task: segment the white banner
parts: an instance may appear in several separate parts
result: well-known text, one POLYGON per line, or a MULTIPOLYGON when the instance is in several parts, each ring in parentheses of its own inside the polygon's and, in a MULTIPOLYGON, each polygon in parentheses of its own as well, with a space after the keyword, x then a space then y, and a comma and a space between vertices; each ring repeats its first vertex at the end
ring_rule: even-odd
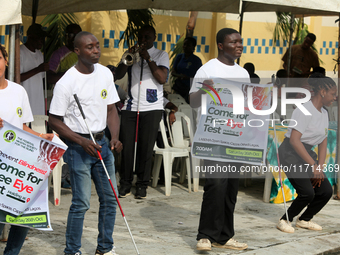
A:
POLYGON ((52 171, 67 148, 67 146, 61 142, 61 140, 55 136, 54 142, 51 142, 24 131, 4 121, 4 125, 0 130, 0 200, 0 221, 6 223, 17 224, 37 228, 50 228, 48 209, 48 199, 47 180, 49 175, 52 171))
POLYGON ((192 148, 192 155, 197 158, 229 162, 238 162, 259 165, 265 162, 268 135, 268 125, 272 123, 268 115, 263 115, 253 114, 258 110, 262 111, 270 109, 271 101, 271 91, 272 85, 249 84, 222 79, 212 79, 214 88, 203 95, 202 101, 201 114, 196 132, 194 138, 192 148), (254 110, 248 105, 248 97, 252 103, 254 110), (248 95, 249 91, 248 88, 252 88, 252 95, 248 95), (236 109, 241 110, 243 113, 236 113, 236 109))

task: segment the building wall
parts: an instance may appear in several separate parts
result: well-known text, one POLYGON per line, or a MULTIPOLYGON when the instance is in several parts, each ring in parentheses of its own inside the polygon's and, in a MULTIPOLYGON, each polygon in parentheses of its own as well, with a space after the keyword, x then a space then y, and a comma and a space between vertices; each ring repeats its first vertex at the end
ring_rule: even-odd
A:
MULTIPOLYGON (((288 46, 287 42, 281 41, 274 44, 272 39, 276 18, 275 13, 245 13, 244 16, 242 35, 244 47, 244 51, 239 63, 242 67, 246 62, 251 62, 255 64, 257 74, 261 77, 269 77, 282 67, 282 63, 281 59, 288 46)), ((83 30, 92 32, 99 39, 102 50, 102 56, 100 62, 104 65, 117 65, 123 53, 128 48, 121 43, 119 45, 119 38, 125 29, 127 22, 127 16, 125 11, 104 11, 100 12, 78 13, 76 15, 83 30)), ((239 30, 239 15, 218 13, 200 12, 197 21, 194 35, 197 40, 197 45, 195 54, 200 57, 203 63, 217 56, 217 49, 215 39, 216 34, 218 30, 224 27, 229 27, 239 30)), ((319 53, 321 64, 326 70, 328 76, 337 77, 337 73, 333 73, 335 62, 333 59, 337 59, 338 50, 338 24, 334 22, 338 17, 306 17, 305 22, 308 26, 309 31, 315 33, 317 37, 315 46, 319 53)), ((155 47, 159 49, 164 50, 171 54, 171 50, 180 37, 185 35, 185 28, 189 16, 189 12, 156 10, 154 14, 154 20, 156 25, 157 37, 155 43, 155 47)), ((0 29, 0 43, 8 45, 8 40, 9 26, 2 26, 0 29)), ((23 35, 23 41, 27 29, 31 22, 31 18, 27 17, 23 17, 23 24, 21 28, 23 35)), ((37 17, 37 23, 41 22, 42 17, 37 17)))

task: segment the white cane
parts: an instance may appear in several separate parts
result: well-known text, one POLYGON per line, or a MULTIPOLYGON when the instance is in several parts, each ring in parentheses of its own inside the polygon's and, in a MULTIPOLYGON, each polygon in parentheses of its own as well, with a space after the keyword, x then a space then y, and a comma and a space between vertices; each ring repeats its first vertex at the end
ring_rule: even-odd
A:
POLYGON ((136 126, 135 139, 134 156, 133 168, 133 172, 135 172, 136 159, 137 155, 137 147, 138 133, 139 121, 139 117, 140 99, 140 93, 142 81, 143 71, 143 58, 141 58, 141 66, 140 81, 138 89, 138 95, 137 112, 136 126))
MULTIPOLYGON (((115 197, 120 210, 125 223, 129 233, 134 246, 137 253, 137 255, 140 255, 139 251, 136 244, 129 226, 122 208, 116 192, 111 180, 111 179, 106 167, 101 155, 99 151, 97 149, 97 153, 102 164, 104 170, 109 182, 115 197)), ((73 94, 74 98, 77 104, 83 118, 88 131, 93 142, 93 143, 97 144, 89 127, 87 123, 86 118, 79 100, 76 94, 73 94)))
POLYGON ((44 90, 45 106, 45 115, 47 115, 47 76, 45 71, 44 74, 44 90))
POLYGON ((272 115, 274 130, 275 148, 276 149, 278 165, 279 169, 279 177, 281 188, 283 198, 284 202, 285 211, 288 224, 290 225, 290 223, 288 215, 287 207, 286 203, 285 194, 284 192, 282 178, 281 173, 281 169, 279 157, 277 142, 276 130, 276 126, 274 120, 274 112, 272 115))
MULTIPOLYGON (((284 192, 282 178, 281 173, 281 169, 279 157, 278 148, 277 144, 278 144, 277 140, 276 127, 275 123, 274 112, 272 114, 272 121, 274 128, 273 126, 274 131, 275 147, 277 155, 277 158, 279 170, 279 179, 281 187, 282 194, 284 202, 285 211, 288 224, 290 225, 290 223, 288 215, 287 207, 286 203, 285 194, 284 192)), ((271 78, 272 79, 272 83, 274 86, 275 82, 275 77, 273 74, 271 78)))

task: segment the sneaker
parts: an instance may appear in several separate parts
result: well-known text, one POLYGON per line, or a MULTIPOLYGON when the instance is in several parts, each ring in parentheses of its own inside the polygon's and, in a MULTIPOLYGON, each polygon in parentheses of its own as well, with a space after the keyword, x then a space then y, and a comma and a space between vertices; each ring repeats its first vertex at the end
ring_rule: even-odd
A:
POLYGON ((204 238, 202 239, 201 239, 197 242, 196 249, 200 251, 209 251, 213 250, 211 248, 211 243, 209 239, 204 238))
POLYGON ((308 221, 300 220, 298 219, 296 223, 296 226, 301 228, 305 228, 310 230, 321 231, 322 229, 323 228, 319 225, 311 221, 312 220, 308 221))
POLYGON ((78 252, 74 254, 68 254, 64 253, 64 255, 82 255, 80 254, 82 253, 78 252))
POLYGON ((295 229, 289 224, 288 223, 286 220, 280 219, 276 227, 283 232, 290 233, 294 233, 295 229))
POLYGON ((232 238, 230 238, 224 245, 217 243, 212 243, 212 246, 218 248, 230 249, 239 250, 243 250, 248 248, 248 245, 245 243, 241 243, 232 238))
POLYGON ((135 199, 145 199, 147 194, 146 189, 147 188, 138 187, 136 188, 135 199))
POLYGON ((118 255, 115 251, 116 247, 114 245, 112 249, 112 250, 105 253, 101 252, 98 250, 96 250, 95 255, 118 255))
POLYGON ((127 188, 125 185, 125 187, 122 185, 121 185, 118 190, 119 192, 119 198, 124 198, 130 195, 131 195, 130 188, 127 188))

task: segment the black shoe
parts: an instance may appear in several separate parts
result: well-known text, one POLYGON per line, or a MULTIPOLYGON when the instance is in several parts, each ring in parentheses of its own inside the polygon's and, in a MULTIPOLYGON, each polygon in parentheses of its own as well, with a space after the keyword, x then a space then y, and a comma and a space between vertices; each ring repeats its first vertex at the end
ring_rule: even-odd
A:
POLYGON ((129 188, 125 186, 122 185, 120 186, 118 192, 119 190, 119 198, 124 198, 130 195, 131 195, 130 188, 129 188))
POLYGON ((147 194, 146 189, 147 188, 138 187, 136 188, 135 199, 142 199, 146 198, 146 192, 147 194))

